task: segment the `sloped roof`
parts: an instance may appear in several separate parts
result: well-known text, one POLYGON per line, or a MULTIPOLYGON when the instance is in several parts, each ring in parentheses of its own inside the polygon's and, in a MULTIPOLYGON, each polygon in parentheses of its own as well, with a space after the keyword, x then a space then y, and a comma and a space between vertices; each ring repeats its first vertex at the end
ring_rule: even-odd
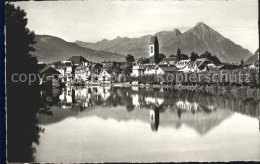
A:
POLYGON ((103 70, 99 73, 103 73, 101 72, 105 71, 109 74, 112 74, 113 73, 112 70, 108 69, 109 70, 103 70))
POLYGON ((202 64, 206 61, 208 62, 209 60, 206 58, 200 58, 202 59, 198 59, 197 58, 196 63, 199 68, 201 65, 202 64))
POLYGON ((145 68, 146 70, 146 68, 155 69, 156 65, 146 65, 145 68))
POLYGON ((49 66, 45 63, 40 63, 42 64, 38 64, 38 71, 40 71, 45 68, 49 66))
POLYGON ((103 67, 103 65, 99 63, 96 63, 91 65, 91 69, 94 68, 98 68, 99 69, 103 67))
POLYGON ((161 67, 160 65, 159 69, 160 68, 165 72, 173 72, 177 71, 177 68, 175 67, 161 67))
POLYGON ((149 45, 152 44, 158 43, 158 41, 157 36, 151 36, 151 38, 149 44, 149 45))
POLYGON ((164 62, 170 63, 168 62, 175 61, 173 62, 177 61, 177 57, 169 57, 167 58, 163 58, 160 63, 166 61, 164 62))
POLYGON ((74 64, 80 64, 82 62, 88 62, 88 60, 83 57, 79 55, 80 56, 73 56, 68 59, 68 61, 70 61, 74 64))
POLYGON ((202 59, 198 59, 195 61, 189 61, 186 66, 190 67, 188 68, 193 68, 197 65, 198 68, 205 62, 207 61, 208 62, 210 61, 206 58, 200 58, 202 59))
POLYGON ((49 66, 46 66, 46 67, 40 70, 39 73, 41 74, 48 70, 48 69, 52 69, 50 70, 56 73, 60 74, 60 72, 53 68, 49 66))
POLYGON ((87 67, 85 66, 78 66, 74 69, 78 71, 83 70, 85 71, 87 67))
POLYGON ((211 67, 209 67, 210 72, 211 71, 215 71, 220 69, 224 66, 222 64, 221 66, 211 67))

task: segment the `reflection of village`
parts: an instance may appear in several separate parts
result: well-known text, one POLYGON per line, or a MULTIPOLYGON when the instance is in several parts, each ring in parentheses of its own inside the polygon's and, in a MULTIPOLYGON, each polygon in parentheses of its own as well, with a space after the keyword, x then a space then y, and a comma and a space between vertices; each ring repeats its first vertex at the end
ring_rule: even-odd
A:
POLYGON ((236 112, 254 117, 257 117, 257 110, 256 112, 257 104, 250 101, 246 102, 234 99, 227 99, 222 97, 193 93, 186 93, 174 92, 163 89, 149 89, 134 87, 130 88, 104 87, 74 87, 76 86, 63 88, 62 90, 54 89, 50 92, 42 92, 42 98, 43 106, 50 109, 53 113, 52 117, 48 116, 50 122, 46 119, 41 123, 57 122, 69 116, 75 116, 87 113, 88 116, 94 115, 103 118, 112 118, 120 121, 126 119, 139 120, 150 123, 152 131, 157 131, 159 126, 170 126, 178 129, 183 125, 188 126, 196 130, 200 134, 205 134, 224 120, 236 112), (121 111, 115 111, 116 107, 120 107, 120 109, 126 109, 121 111), (124 116, 120 116, 120 114, 114 112, 122 112, 124 116), (103 112, 97 112, 97 109, 101 109, 103 112), (60 114, 66 111, 66 114, 60 114), (63 116, 56 116, 58 115, 65 115, 63 116))

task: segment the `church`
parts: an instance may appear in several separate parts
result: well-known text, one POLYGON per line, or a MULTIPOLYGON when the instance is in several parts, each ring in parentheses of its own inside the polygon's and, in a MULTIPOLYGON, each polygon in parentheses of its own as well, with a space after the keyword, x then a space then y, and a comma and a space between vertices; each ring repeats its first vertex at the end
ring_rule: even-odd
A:
POLYGON ((158 64, 159 62, 159 43, 157 37, 158 36, 151 36, 151 38, 149 44, 149 54, 150 64, 158 64))

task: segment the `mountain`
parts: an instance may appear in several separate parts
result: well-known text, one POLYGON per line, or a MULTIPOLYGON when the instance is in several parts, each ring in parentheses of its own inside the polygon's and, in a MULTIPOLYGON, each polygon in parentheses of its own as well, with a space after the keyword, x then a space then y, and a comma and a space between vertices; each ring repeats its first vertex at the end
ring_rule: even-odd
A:
POLYGON ((254 55, 249 58, 245 63, 246 64, 259 63, 259 49, 257 49, 254 55))
MULTIPOLYGON (((167 56, 177 53, 179 47, 184 54, 190 55, 193 51, 201 54, 207 51, 211 52, 211 54, 216 56, 223 62, 228 62, 232 63, 241 61, 241 59, 245 60, 254 54, 245 49, 226 38, 205 24, 201 22, 194 27, 186 32, 182 33, 177 28, 172 31, 165 31, 159 32, 155 34, 158 38, 160 46, 160 53, 163 53, 167 56)), ((139 38, 116 37, 118 38, 111 40, 104 39, 95 43, 76 41, 75 43, 80 46, 89 48, 97 50, 101 50, 124 55, 131 54, 135 56, 135 58, 144 57, 148 57, 148 45, 151 35, 146 35, 139 38)))
POLYGON ((68 42, 60 38, 52 36, 46 35, 35 35, 35 39, 36 43, 32 46, 35 48, 35 52, 32 52, 33 55, 36 56, 39 61, 51 62, 53 61, 62 60, 66 60, 72 56, 75 55, 80 55, 90 61, 101 62, 105 60, 108 60, 121 61, 125 60, 125 56, 113 53, 96 50, 92 50, 92 49, 79 46, 77 44, 68 42))

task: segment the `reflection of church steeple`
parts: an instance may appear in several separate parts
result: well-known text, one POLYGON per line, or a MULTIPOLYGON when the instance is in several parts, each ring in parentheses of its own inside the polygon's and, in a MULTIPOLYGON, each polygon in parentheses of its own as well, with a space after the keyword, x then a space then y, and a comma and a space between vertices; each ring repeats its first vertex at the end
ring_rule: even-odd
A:
POLYGON ((260 102, 258 106, 259 107, 258 110, 258 114, 259 126, 259 133, 260 131, 260 102))
POLYGON ((178 108, 177 110, 178 118, 181 119, 181 113, 182 113, 181 109, 178 108))
POLYGON ((157 131, 159 126, 159 109, 155 108, 156 109, 150 109, 150 123, 152 131, 157 131))

